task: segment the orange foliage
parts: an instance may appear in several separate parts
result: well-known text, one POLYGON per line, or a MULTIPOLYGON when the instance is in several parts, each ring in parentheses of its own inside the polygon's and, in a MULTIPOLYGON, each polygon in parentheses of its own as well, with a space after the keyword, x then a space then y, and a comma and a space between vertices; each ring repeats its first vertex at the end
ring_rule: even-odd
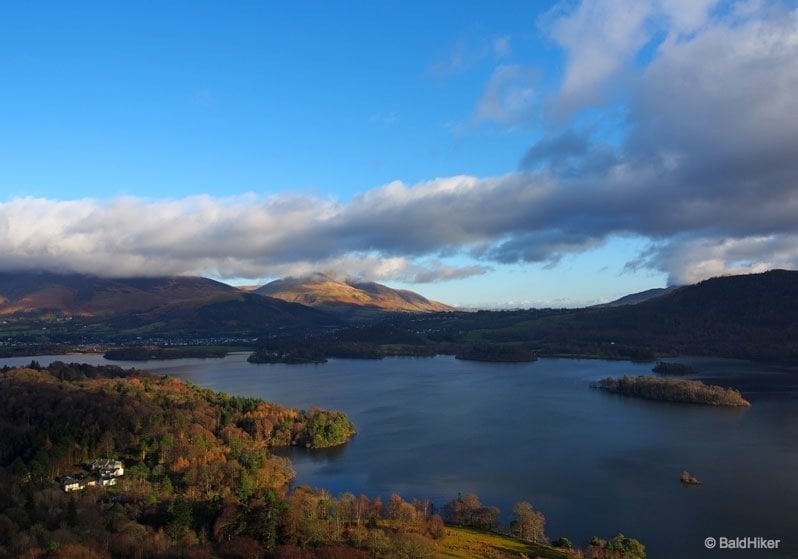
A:
POLYGON ((183 456, 178 456, 172 466, 172 470, 175 472, 181 472, 190 466, 190 462, 183 456))

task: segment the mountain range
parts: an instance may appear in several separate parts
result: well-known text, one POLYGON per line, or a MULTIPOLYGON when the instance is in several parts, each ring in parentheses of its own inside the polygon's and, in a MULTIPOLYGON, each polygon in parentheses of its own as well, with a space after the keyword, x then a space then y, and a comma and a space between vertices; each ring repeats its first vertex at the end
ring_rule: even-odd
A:
POLYGON ((265 333, 285 335, 297 332, 320 331, 341 326, 342 321, 370 318, 385 312, 438 312, 452 309, 446 305, 429 300, 411 291, 397 290, 372 282, 340 281, 323 274, 279 280, 255 290, 240 289, 208 278, 179 276, 169 277, 107 278, 87 275, 44 272, 1 272, 0 277, 0 317, 6 318, 0 328, 0 336, 26 340, 51 339, 122 339, 133 336, 241 336, 256 337, 265 333))
POLYGON ((233 336, 254 338, 295 337, 299 346, 307 336, 326 336, 326 343, 424 346, 426 351, 457 351, 465 344, 514 345, 541 355, 589 355, 609 357, 649 357, 655 354, 700 354, 755 358, 798 359, 798 271, 774 270, 766 273, 715 278, 688 286, 649 291, 624 297, 610 304, 579 309, 544 309, 462 312, 412 292, 392 289, 379 284, 352 280, 341 281, 323 274, 277 280, 253 291, 198 277, 112 278, 41 272, 0 273, 0 344, 11 341, 27 343, 103 341, 124 341, 136 337, 210 337, 233 336))
POLYGON ((23 340, 43 338, 42 331, 46 329, 48 338, 89 339, 155 335, 196 336, 219 335, 256 336, 265 331, 289 331, 336 326, 340 321, 327 313, 302 305, 243 291, 221 282, 199 277, 106 278, 76 274, 58 274, 47 272, 0 273, 0 318, 4 316, 2 334, 23 340))

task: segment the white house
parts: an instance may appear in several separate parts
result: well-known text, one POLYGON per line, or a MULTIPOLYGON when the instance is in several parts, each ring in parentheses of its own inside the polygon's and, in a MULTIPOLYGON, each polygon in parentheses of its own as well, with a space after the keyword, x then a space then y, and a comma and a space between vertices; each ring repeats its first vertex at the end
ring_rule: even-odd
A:
POLYGON ((97 471, 101 477, 120 477, 124 475, 124 467, 121 461, 109 459, 97 459, 92 463, 91 468, 93 471, 97 471))
POLYGON ((62 487, 65 492, 78 491, 84 489, 85 485, 84 485, 82 480, 78 478, 70 476, 66 476, 62 481, 62 487))

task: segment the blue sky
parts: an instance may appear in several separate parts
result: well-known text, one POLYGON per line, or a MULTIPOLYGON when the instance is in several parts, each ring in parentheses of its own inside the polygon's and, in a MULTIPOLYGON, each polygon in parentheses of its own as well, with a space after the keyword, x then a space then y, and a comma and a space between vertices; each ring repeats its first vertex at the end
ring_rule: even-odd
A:
POLYGON ((110 3, 74 6, 62 3, 21 3, 4 16, 9 32, 3 38, 4 93, 3 185, 10 194, 68 198, 131 194, 151 197, 305 190, 346 199, 357 193, 397 179, 411 183, 440 176, 501 174, 516 167, 535 130, 510 131, 471 122, 476 102, 495 65, 521 58, 550 65, 554 56, 533 30, 545 4, 517 2, 502 10, 487 10, 478 3, 442 2, 428 6, 403 2, 318 3, 304 3, 152 3, 145 7, 110 3))
POLYGON ((5 269, 45 268, 103 274, 190 273, 247 283, 319 269, 370 278, 456 304, 476 306, 577 305, 606 300, 631 292, 723 274, 796 266, 798 259, 795 169, 796 105, 796 2, 724 2, 713 0, 585 1, 577 2, 506 2, 497 7, 482 2, 126 3, 4 2, 0 10, 0 243, 5 269), (751 84, 751 66, 762 69, 756 79, 771 86, 751 84))

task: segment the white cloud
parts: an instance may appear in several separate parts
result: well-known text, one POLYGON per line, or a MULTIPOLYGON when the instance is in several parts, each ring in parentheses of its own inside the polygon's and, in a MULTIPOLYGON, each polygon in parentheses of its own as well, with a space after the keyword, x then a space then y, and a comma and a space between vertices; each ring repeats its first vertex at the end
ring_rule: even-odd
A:
MULTIPOLYGON (((491 263, 534 262, 553 267, 564 254, 589 251, 613 235, 631 234, 652 239, 652 248, 632 265, 666 271, 677 284, 731 272, 798 266, 798 22, 798 11, 777 3, 751 3, 723 12, 711 1, 700 2, 684 13, 676 0, 634 3, 585 0, 570 12, 557 12, 548 23, 569 57, 561 86, 552 102, 576 111, 586 103, 619 103, 606 98, 610 80, 627 75, 625 106, 627 136, 610 144, 588 128, 552 130, 525 154, 525 171, 494 177, 452 176, 409 185, 398 181, 366 191, 347 203, 308 195, 246 196, 231 198, 194 197, 157 201, 127 197, 109 201, 20 198, 0 204, 0 266, 7 269, 39 267, 110 275, 194 273, 241 278, 256 278, 327 270, 374 279, 438 281, 487 272, 491 263), (631 63, 655 31, 663 35, 647 60, 631 63), (448 256, 472 257, 473 265, 448 265, 448 256)), ((534 117, 539 98, 535 73, 517 64, 498 67, 480 102, 475 118, 514 125, 534 117)))
POLYGON ((710 12, 718 5, 720 0, 659 0, 659 7, 669 20, 669 26, 672 33, 683 34, 689 34, 699 29, 709 20, 710 12))
POLYGON ((561 6, 555 7, 543 20, 543 27, 564 50, 567 60, 557 104, 557 112, 569 115, 582 107, 601 105, 610 86, 618 87, 617 80, 622 74, 625 67, 651 38, 645 25, 654 12, 651 2, 636 0, 583 0, 573 12, 563 12, 561 6))
POLYGON ((441 56, 427 68, 427 73, 432 76, 445 77, 461 74, 471 70, 480 63, 488 59, 499 59, 507 57, 512 53, 512 38, 508 35, 497 36, 492 38, 486 36, 478 30, 471 29, 449 45, 441 56))
POLYGON ((475 117, 477 121, 492 121, 504 124, 516 124, 526 121, 534 114, 537 99, 535 87, 538 81, 538 73, 534 70, 517 65, 500 65, 494 71, 477 106, 475 117))
POLYGON ((773 235, 749 236, 738 238, 687 238, 652 249, 639 262, 629 264, 633 268, 643 265, 669 272, 669 284, 674 285, 691 284, 706 278, 745 273, 756 273, 778 268, 789 269, 798 269, 798 232, 786 235, 773 235))

